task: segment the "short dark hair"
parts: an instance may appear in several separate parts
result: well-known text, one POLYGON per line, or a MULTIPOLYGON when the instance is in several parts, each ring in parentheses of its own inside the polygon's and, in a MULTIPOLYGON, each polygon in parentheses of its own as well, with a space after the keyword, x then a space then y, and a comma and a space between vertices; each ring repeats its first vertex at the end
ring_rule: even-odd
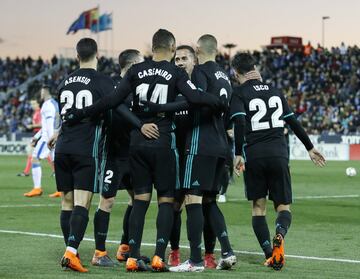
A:
POLYGON ((207 53, 212 53, 217 52, 217 41, 215 37, 213 35, 209 34, 203 34, 198 40, 198 42, 202 44, 202 49, 207 53))
POLYGON ((51 96, 52 92, 52 86, 50 84, 44 83, 43 85, 42 83, 41 89, 44 89, 48 91, 51 96))
POLYGON ((196 50, 192 49, 194 48, 188 45, 181 45, 177 47, 176 50, 188 50, 194 57, 196 56, 195 51, 196 50))
POLYGON ((98 50, 96 41, 91 38, 83 38, 77 43, 76 47, 77 53, 81 62, 87 62, 93 58, 96 55, 97 51, 98 50))
POLYGON ((171 46, 176 42, 175 38, 173 34, 167 30, 163 29, 159 29, 153 36, 152 41, 152 50, 157 50, 161 49, 166 50, 170 49, 171 46))
POLYGON ((118 61, 121 69, 126 68, 129 64, 133 63, 136 57, 140 55, 140 53, 138 50, 134 49, 128 49, 123 51, 119 54, 118 61))
POLYGON ((237 53, 234 57, 231 63, 231 65, 238 73, 243 74, 244 74, 255 69, 256 62, 254 58, 248 53, 237 53))

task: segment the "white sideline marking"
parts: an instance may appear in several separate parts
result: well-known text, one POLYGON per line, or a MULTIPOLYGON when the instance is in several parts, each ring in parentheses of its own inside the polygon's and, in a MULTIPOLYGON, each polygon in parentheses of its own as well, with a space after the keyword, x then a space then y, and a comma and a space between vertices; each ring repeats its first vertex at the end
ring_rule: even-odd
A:
MULTIPOLYGON (((61 205, 60 202, 58 203, 40 204, 17 204, 19 205, 14 204, 4 205, 0 205, 0 208, 18 208, 35 207, 59 207, 60 209, 61 205)), ((128 202, 124 202, 120 201, 119 202, 115 202, 115 204, 128 204, 128 202)), ((94 205, 98 205, 98 202, 93 202, 90 204, 94 205)), ((155 203, 157 201, 151 201, 151 203, 155 203)))
MULTIPOLYGON (((332 199, 353 198, 359 198, 360 196, 360 195, 356 194, 352 194, 348 195, 333 195, 325 196, 327 195, 309 196, 301 196, 295 197, 292 199, 297 200, 318 199, 332 199)), ((22 204, 14 205, 16 204, 4 205, 0 205, 0 208, 16 208, 37 207, 55 207, 59 206, 60 208, 60 203, 50 203, 48 204, 22 204)), ((239 201, 248 201, 244 198, 238 199, 233 199, 229 198, 228 201, 234 202, 239 201)), ((126 204, 129 202, 125 201, 118 201, 120 202, 115 202, 115 204, 126 204)), ((92 205, 97 205, 98 203, 93 201, 92 205)), ((151 203, 156 203, 156 201, 151 201, 151 203)))
MULTIPOLYGON (((308 256, 290 255, 286 255, 286 257, 291 258, 303 259, 307 260, 328 261, 334 262, 351 263, 360 264, 360 260, 343 259, 337 258, 328 258, 320 257, 308 256)), ((49 234, 44 233, 28 232, 17 231, 7 230, 1 230, 0 228, 0 233, 15 234, 44 237, 57 238, 63 239, 63 235, 49 234)), ((263 253, 257 252, 246 251, 238 250, 234 250, 235 253, 243 254, 256 255, 263 255, 263 253)), ((155 245, 156 244, 148 243, 141 243, 143 244, 141 245, 154 247, 155 245)), ((112 243, 119 244, 119 241, 111 240, 107 240, 107 243, 112 243)), ((88 238, 84 237, 83 240, 87 241, 91 241, 94 242, 94 238, 88 238)), ((180 245, 181 248, 185 248, 189 249, 191 247, 184 245, 180 245)), ((215 249, 216 251, 220 251, 220 249, 215 249)))
MULTIPOLYGON (((296 196, 292 198, 295 200, 299 200, 316 199, 333 199, 350 198, 356 198, 360 197, 360 195, 356 194, 352 194, 348 195, 325 195, 307 196, 296 196)), ((248 199, 233 199, 229 198, 228 201, 244 201, 248 199)))

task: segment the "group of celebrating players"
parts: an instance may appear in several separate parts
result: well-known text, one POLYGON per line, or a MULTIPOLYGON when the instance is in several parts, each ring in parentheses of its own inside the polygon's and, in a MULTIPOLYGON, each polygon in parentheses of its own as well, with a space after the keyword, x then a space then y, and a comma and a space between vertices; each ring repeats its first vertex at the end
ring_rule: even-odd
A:
POLYGON ((326 160, 313 146, 307 135, 291 111, 282 93, 263 82, 256 68, 254 59, 248 53, 238 53, 231 62, 240 86, 233 89, 226 73, 216 62, 217 42, 214 36, 207 34, 198 38, 196 50, 186 45, 177 47, 174 35, 167 30, 159 29, 152 37, 152 60, 144 60, 139 51, 131 49, 123 51, 119 57, 121 76, 115 81, 97 71, 97 43, 91 38, 82 38, 76 46, 80 68, 69 75, 58 88, 60 112, 63 121, 59 131, 47 142, 50 148, 55 148, 55 167, 57 190, 62 193, 62 206, 60 221, 66 247, 61 263, 62 267, 81 272, 89 271, 81 264, 78 249, 88 224, 90 203, 94 193, 101 193, 100 201, 94 217, 95 251, 91 264, 101 266, 115 266, 105 248, 110 216, 117 190, 126 188, 130 198, 124 217, 122 238, 116 257, 120 261, 126 261, 126 271, 201 272, 205 267, 226 270, 236 264, 237 259, 231 246, 225 219, 216 201, 228 153, 227 128, 233 124, 235 147, 234 169, 238 173, 243 170, 247 198, 252 201, 253 215, 253 229, 266 258, 265 265, 278 270, 285 264, 284 238, 291 224, 290 206, 292 199, 287 146, 284 135, 284 120, 304 144, 315 165, 324 166, 326 160), (140 254, 145 218, 154 187, 157 193, 158 209, 156 224, 156 246, 152 260, 140 254), (181 211, 184 206, 187 214, 187 234, 190 246, 190 258, 184 262, 180 262, 179 244, 181 224, 181 211), (275 237, 272 242, 265 216, 267 195, 273 202, 277 213, 275 237), (214 255, 216 237, 221 247, 221 256, 217 262, 214 255), (171 247, 168 263, 164 259, 169 240, 171 247), (201 251, 203 234, 205 246, 205 259, 201 251))

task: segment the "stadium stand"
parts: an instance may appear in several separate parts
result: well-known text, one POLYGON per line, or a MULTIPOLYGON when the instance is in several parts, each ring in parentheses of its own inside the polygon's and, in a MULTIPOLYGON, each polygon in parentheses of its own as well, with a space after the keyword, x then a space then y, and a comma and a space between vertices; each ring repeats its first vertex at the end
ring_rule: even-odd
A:
MULTIPOLYGON (((260 72, 265 81, 283 90, 289 102, 309 134, 324 134, 360 135, 360 50, 357 46, 349 47, 342 43, 342 46, 324 50, 320 47, 315 48, 311 47, 310 51, 296 50, 291 51, 287 50, 276 51, 272 50, 255 51, 251 53, 257 58, 260 72)), ((46 83, 50 85, 55 89, 59 83, 66 75, 74 70, 78 65, 75 59, 71 60, 59 59, 55 55, 49 62, 39 58, 35 60, 30 57, 21 59, 0 59, 0 136, 5 134, 26 132, 26 125, 30 123, 32 113, 29 101, 38 97, 41 84, 46 83)), ((115 60, 102 57, 99 60, 99 70, 108 75, 117 75, 120 70, 115 60)), ((225 54, 219 54, 216 61, 234 78, 234 74, 231 69, 229 56, 225 54)))

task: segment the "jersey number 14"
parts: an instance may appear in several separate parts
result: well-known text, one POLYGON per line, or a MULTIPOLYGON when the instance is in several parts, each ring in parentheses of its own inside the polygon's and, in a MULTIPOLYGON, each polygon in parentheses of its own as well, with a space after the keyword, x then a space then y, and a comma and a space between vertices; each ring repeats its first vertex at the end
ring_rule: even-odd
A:
MULTIPOLYGON (((252 116, 251 121, 252 131, 270 129, 270 125, 269 121, 265 121, 261 122, 261 119, 266 115, 267 111, 267 107, 265 101, 259 98, 255 98, 250 101, 249 106, 249 111, 258 111, 252 116)), ((283 108, 281 99, 277 96, 272 96, 268 101, 268 107, 277 109, 272 113, 271 118, 272 128, 284 127, 284 121, 279 119, 283 113, 283 108)))
MULTIPOLYGON (((168 89, 168 85, 166 84, 156 84, 154 88, 149 101, 155 103, 161 104, 165 104, 167 103, 168 89)), ((139 105, 143 105, 141 101, 147 101, 147 96, 149 89, 150 85, 146 83, 142 83, 136 87, 136 93, 139 97, 139 105)))

